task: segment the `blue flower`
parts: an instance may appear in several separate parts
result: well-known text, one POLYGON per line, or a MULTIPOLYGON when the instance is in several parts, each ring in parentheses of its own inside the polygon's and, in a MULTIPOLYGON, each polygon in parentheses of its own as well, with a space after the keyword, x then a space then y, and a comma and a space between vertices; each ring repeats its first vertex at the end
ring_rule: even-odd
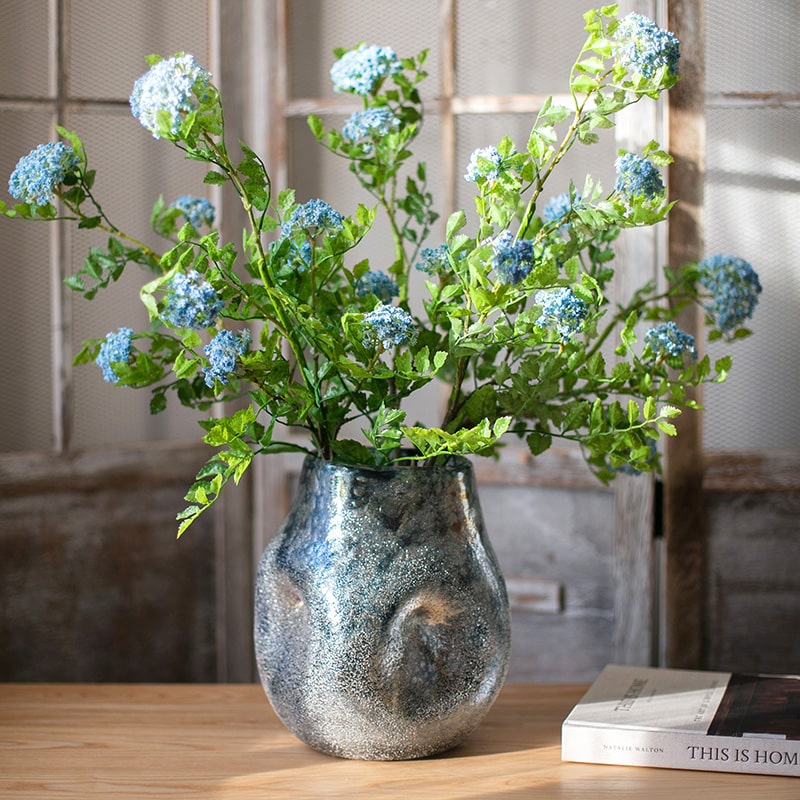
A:
POLYGON ((630 201, 637 197, 643 197, 650 200, 656 199, 665 193, 665 187, 658 169, 647 159, 628 152, 618 157, 615 163, 617 175, 615 190, 624 197, 626 201, 630 201))
POLYGON ((413 319, 409 313, 399 307, 382 304, 364 316, 363 346, 368 347, 374 347, 381 346, 385 351, 405 343, 412 343, 416 337, 416 329, 413 319))
POLYGON ((251 339, 249 330, 244 329, 237 334, 226 330, 219 331, 209 344, 204 347, 204 352, 209 360, 209 366, 204 368, 205 382, 208 387, 214 387, 216 380, 223 385, 228 385, 229 377, 236 369, 238 359, 246 352, 251 339))
POLYGON ((673 34, 660 28, 650 19, 637 13, 630 13, 620 21, 616 31, 618 42, 618 61, 631 73, 647 78, 651 77, 665 66, 670 75, 677 76, 680 53, 679 42, 673 34))
MULTIPOLYGON (((370 108, 365 110, 354 112, 345 123, 342 129, 342 134, 345 139, 352 142, 356 142, 362 139, 384 137, 394 131, 398 130, 400 123, 399 119, 387 108, 370 108)), ((371 142, 366 142, 361 146, 364 152, 371 152, 372 146, 371 142)))
POLYGON ((207 282, 199 272, 192 270, 187 274, 178 273, 169 282, 167 286, 169 294, 162 318, 170 325, 176 328, 204 329, 213 325, 222 309, 224 304, 211 284, 207 282))
POLYGON ((384 303, 388 302, 394 297, 398 296, 399 289, 397 284, 390 276, 383 272, 379 271, 369 271, 362 276, 356 283, 355 290, 357 296, 365 296, 369 294, 373 294, 384 303))
POLYGON ((688 353, 693 359, 697 359, 698 355, 695 345, 694 337, 680 329, 674 321, 668 321, 651 328, 646 332, 644 337, 645 345, 649 346, 657 360, 668 358, 677 358, 682 357, 684 353, 688 353))
POLYGON ((9 191, 12 196, 24 202, 41 206, 49 203, 56 189, 81 161, 71 147, 61 142, 41 144, 19 160, 9 179, 9 191))
POLYGON ((476 182, 480 179, 484 179, 490 181, 497 180, 502 172, 503 162, 503 157, 495 147, 485 147, 476 149, 471 155, 464 178, 470 182, 476 182))
POLYGON ((183 118, 198 109, 200 100, 206 99, 211 75, 197 63, 192 55, 186 54, 163 60, 154 65, 135 82, 130 99, 131 113, 157 138, 163 136, 173 139, 177 137, 183 118))
POLYGON ((430 275, 437 275, 452 271, 450 261, 449 250, 446 244, 442 244, 435 248, 423 248, 420 253, 421 261, 416 263, 416 269, 430 275))
POLYGON ((395 53, 390 47, 371 46, 362 45, 356 49, 349 51, 333 64, 330 70, 330 76, 335 92, 349 92, 361 95, 369 95, 385 77, 396 74, 402 70, 402 66, 395 53))
MULTIPOLYGON (((544 221, 548 223, 557 222, 570 215, 575 207, 579 205, 581 201, 580 195, 575 195, 574 202, 570 200, 570 193, 562 193, 551 197, 543 210, 542 215, 544 221)), ((558 228, 562 231, 569 227, 569 220, 565 220, 558 228)))
POLYGON ((283 236, 287 237, 297 230, 303 230, 313 237, 322 232, 334 232, 343 229, 343 216, 326 202, 319 199, 314 199, 296 207, 289 219, 282 224, 281 229, 283 236))
POLYGON ((179 209, 188 222, 195 228, 198 229, 203 225, 210 227, 214 226, 215 216, 215 208, 207 199, 190 196, 181 196, 170 205, 173 208, 179 209))
POLYGON ((504 231, 492 241, 493 253, 491 263, 499 278, 503 283, 515 285, 521 282, 530 272, 533 266, 533 241, 525 239, 515 240, 510 231, 504 231))
POLYGON ((109 332, 101 345, 95 363, 101 368, 105 382, 119 383, 120 379, 113 369, 113 363, 129 363, 131 352, 131 342, 134 331, 130 328, 121 326, 116 332, 109 332))
POLYGON ((727 332, 741 325, 752 316, 762 289, 758 275, 749 263, 743 259, 729 255, 717 254, 701 261, 698 267, 700 273, 699 282, 712 292, 713 302, 706 305, 706 309, 714 318, 721 332, 727 332))
POLYGON ((535 325, 539 327, 552 327, 559 333, 563 342, 568 341, 575 333, 579 332, 588 313, 588 308, 585 302, 575 295, 568 286, 552 291, 539 290, 535 296, 535 303, 542 305, 542 312, 535 325))

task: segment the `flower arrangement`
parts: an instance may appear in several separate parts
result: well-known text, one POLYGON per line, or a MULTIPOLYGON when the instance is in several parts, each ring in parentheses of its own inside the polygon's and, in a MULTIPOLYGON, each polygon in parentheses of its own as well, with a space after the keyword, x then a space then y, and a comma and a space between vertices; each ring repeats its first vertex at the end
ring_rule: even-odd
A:
POLYGON ((330 73, 335 91, 360 96, 364 107, 333 130, 312 114, 308 125, 319 144, 347 164, 372 201, 344 214, 319 198, 300 202, 290 188, 275 193, 261 157, 244 145, 235 158, 226 141, 222 102, 208 72, 190 54, 151 60, 150 70, 136 81, 130 100, 132 113, 153 136, 171 141, 191 159, 208 163, 207 184, 233 184, 249 220, 241 252, 214 229, 214 208, 203 198, 182 197, 169 206, 159 199, 152 213, 153 229, 170 243, 161 254, 120 230, 109 220, 93 193, 95 174, 77 134, 58 128, 63 141, 41 145, 19 161, 8 185, 18 204, 0 208, 7 217, 65 219, 109 233, 107 249, 93 249, 68 285, 91 300, 132 263, 153 274, 140 291, 152 324, 139 334, 126 326, 84 344, 75 363, 97 362, 106 380, 122 387, 150 387, 152 412, 163 410, 171 393, 184 405, 207 410, 214 403, 247 395, 250 403, 228 416, 203 421, 204 441, 216 449, 186 496, 190 506, 179 516, 179 535, 216 500, 228 479, 238 481, 256 454, 299 449, 341 462, 380 466, 403 460, 431 461, 455 454, 494 455, 505 435, 523 438, 535 456, 559 438, 580 442, 588 463, 602 481, 622 470, 658 470, 658 436, 676 434, 672 419, 688 406, 687 387, 724 379, 731 362, 727 355, 712 365, 674 320, 686 304, 701 304, 712 338, 740 338, 762 287, 748 262, 721 254, 665 272, 667 289, 649 283, 615 306, 606 298, 615 276, 613 243, 622 229, 659 223, 671 209, 660 170, 672 160, 654 141, 638 153, 619 153, 615 186, 606 192, 592 177, 549 199, 544 186, 573 145, 591 145, 624 107, 667 91, 678 79, 679 44, 673 35, 635 12, 619 20, 616 5, 585 13, 587 39, 570 73, 571 106, 546 101, 533 122, 528 141, 515 145, 509 138, 474 151, 464 173, 475 189, 474 215, 458 210, 447 218, 445 241, 432 247, 426 241, 437 218, 423 163, 413 164, 411 147, 424 118, 419 92, 427 52, 401 59, 389 47, 367 46, 338 51, 330 73), (450 397, 438 426, 416 425, 407 420, 402 401, 435 379, 447 381, 450 397), (377 268, 356 255, 378 212, 389 221, 394 246, 377 268), (415 308, 408 289, 413 278, 424 282, 424 300, 415 308), (280 437, 284 427, 305 429, 308 444, 280 437), (364 440, 342 436, 343 427, 356 421, 364 440), (603 346, 613 346, 614 357, 607 361, 603 346), (640 342, 640 325, 650 325, 640 342))

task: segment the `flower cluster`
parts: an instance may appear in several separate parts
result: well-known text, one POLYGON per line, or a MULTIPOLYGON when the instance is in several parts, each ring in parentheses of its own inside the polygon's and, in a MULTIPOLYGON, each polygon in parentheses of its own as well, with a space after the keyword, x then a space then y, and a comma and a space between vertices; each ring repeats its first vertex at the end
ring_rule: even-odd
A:
POLYGON ((9 193, 14 197, 24 202, 42 206, 49 203, 57 189, 76 168, 80 160, 72 148, 60 142, 39 145, 27 155, 20 159, 9 180, 9 193))
MULTIPOLYGON (((385 137, 392 132, 397 131, 400 125, 400 121, 389 109, 381 107, 368 109, 354 112, 345 123, 342 129, 342 134, 345 139, 352 142, 357 142, 363 139, 380 138, 385 137)), ((363 142, 362 149, 365 154, 371 152, 372 144, 368 142, 363 142)))
POLYGON ((128 364, 131 356, 131 345, 134 332, 131 328, 121 327, 115 332, 109 332, 100 346, 95 360, 97 365, 101 368, 104 380, 111 383, 120 383, 120 378, 113 369, 113 364, 118 363, 128 364))
POLYGON ((464 178, 469 182, 477 183, 481 179, 489 181, 497 180, 500 176, 504 165, 504 159, 496 147, 488 147, 478 148, 471 154, 464 178))
POLYGON ((700 274, 699 283, 711 291, 713 301, 705 307, 715 320, 716 324, 723 333, 728 332, 743 325, 746 320, 751 318, 758 300, 758 295, 763 291, 758 275, 749 263, 742 258, 721 254, 716 254, 702 260, 698 266, 700 274))
POLYGON ((185 218, 187 222, 197 229, 203 226, 213 227, 215 220, 215 209, 208 199, 185 195, 176 199, 170 206, 179 210, 185 218))
POLYGON ((581 199, 580 195, 571 198, 569 193, 563 193, 551 197, 542 212, 543 220, 547 223, 561 222, 560 229, 562 229, 569 224, 568 218, 575 208, 580 205, 581 199))
POLYGON ((619 22, 616 32, 619 41, 617 55, 618 60, 628 71, 646 78, 652 78, 658 70, 665 69, 671 77, 677 75, 680 52, 679 42, 673 34, 660 28, 650 19, 638 13, 630 13, 619 22))
POLYGON ((640 157, 630 152, 626 152, 619 156, 615 163, 617 177, 614 189, 628 202, 637 197, 641 197, 652 200, 662 197, 665 193, 665 187, 658 168, 648 159, 640 157))
POLYGON ((416 335, 415 323, 412 316, 402 308, 385 304, 381 304, 364 316, 364 326, 363 343, 364 347, 371 348, 382 347, 385 351, 401 345, 412 343, 416 335))
POLYGON ((208 92, 211 75, 197 63, 193 56, 186 54, 159 61, 151 69, 135 82, 130 99, 131 113, 157 138, 165 137, 172 139, 177 137, 184 118, 197 110, 200 101, 204 99, 208 92))
POLYGON ((657 359, 680 358, 687 353, 692 359, 697 359, 698 355, 694 337, 679 328, 674 321, 670 320, 649 329, 645 335, 645 345, 649 347, 657 359))
POLYGON ((535 325, 545 328, 553 328, 559 333, 562 342, 568 342, 574 334, 580 331, 589 310, 585 302, 581 299, 568 287, 563 287, 554 291, 540 290, 535 296, 535 300, 542 308, 541 314, 535 325))
POLYGON ((507 284, 514 285, 519 284, 530 272, 533 266, 533 241, 526 239, 516 239, 510 231, 506 230, 494 239, 492 246, 492 253, 491 264, 501 281, 507 284))
POLYGON ((609 5, 583 15, 587 37, 570 75, 570 92, 544 102, 521 149, 508 137, 473 150, 464 175, 474 187, 474 211, 456 210, 447 217, 440 245, 427 245, 437 215, 424 162, 414 162, 413 147, 425 117, 420 92, 427 52, 400 59, 390 47, 374 45, 339 51, 330 72, 334 91, 358 94, 362 108, 336 127, 311 114, 308 129, 322 148, 343 159, 371 200, 344 214, 320 198, 299 203, 292 188, 275 189, 262 159, 244 143, 236 157, 226 135, 221 99, 208 74, 189 54, 158 61, 134 84, 130 110, 154 136, 169 139, 191 160, 209 165, 205 183, 233 185, 248 223, 240 241, 225 241, 209 202, 186 194, 166 208, 159 198, 151 216, 155 233, 169 241, 162 254, 112 223, 94 195, 85 149, 77 134, 58 128, 65 144, 45 145, 21 160, 10 181, 20 205, 0 209, 8 217, 53 219, 58 212, 47 202, 55 194, 73 221, 108 233, 108 249, 92 248, 81 270, 66 283, 91 300, 130 264, 144 267, 149 277, 140 292, 151 323, 139 334, 126 327, 85 343, 75 363, 97 361, 107 382, 153 389, 152 408, 162 410, 169 397, 200 411, 237 400, 232 414, 203 422, 207 441, 221 446, 190 490, 179 533, 213 502, 225 482, 240 477, 256 454, 299 450, 343 462, 382 466, 402 460, 442 461, 455 454, 491 455, 514 435, 536 456, 558 441, 576 441, 599 479, 611 481, 620 470, 651 471, 658 468, 657 439, 676 432, 669 420, 689 405, 687 388, 725 379, 730 358, 698 357, 694 335, 675 326, 676 311, 693 303, 705 308, 709 338, 741 339, 761 289, 757 274, 743 259, 721 255, 666 271, 666 287, 649 283, 626 296, 614 284, 615 239, 626 229, 663 222, 672 207, 660 171, 671 159, 656 143, 618 156, 616 185, 606 193, 588 176, 568 175, 570 190, 543 203, 545 187, 573 146, 592 145, 622 109, 668 90, 677 80, 678 42, 638 14, 617 21, 617 6, 609 5), (412 394, 440 377, 449 383, 440 420, 407 425, 405 405, 412 394), (356 251, 379 215, 388 233, 381 271, 356 251), (639 342, 636 332, 644 319, 656 323, 639 342), (616 354, 612 365, 604 360, 608 345, 616 354))
POLYGON ((381 302, 386 303, 390 302, 393 298, 398 296, 398 285, 390 276, 383 272, 379 271, 370 271, 365 274, 357 281, 355 289, 357 296, 364 296, 370 294, 374 294, 381 302))
POLYGON ((451 269, 449 249, 446 244, 442 244, 435 248, 422 248, 420 255, 421 260, 416 263, 416 269, 430 275, 444 274, 451 269))
POLYGON ((204 329, 213 326, 225 305, 213 287, 194 269, 185 274, 177 273, 167 284, 168 296, 162 316, 165 322, 173 327, 181 329, 204 329))
POLYGON ((335 91, 352 93, 360 95, 367 95, 373 92, 381 81, 387 77, 399 73, 403 67, 392 48, 362 45, 356 49, 345 53, 331 68, 330 75, 335 91))
POLYGON ((337 231, 342 229, 343 223, 343 216, 326 202, 319 199, 314 199, 296 207, 288 220, 282 224, 281 231, 284 237, 288 237, 297 231, 303 231, 313 238, 318 235, 337 231))
POLYGON ((230 375, 236 371, 238 359, 246 353, 251 339, 249 330, 244 329, 237 334, 228 330, 222 330, 217 333, 210 343, 204 347, 204 352, 208 359, 208 366, 204 368, 205 384, 209 387, 213 387, 217 381, 224 386, 229 383, 230 375))

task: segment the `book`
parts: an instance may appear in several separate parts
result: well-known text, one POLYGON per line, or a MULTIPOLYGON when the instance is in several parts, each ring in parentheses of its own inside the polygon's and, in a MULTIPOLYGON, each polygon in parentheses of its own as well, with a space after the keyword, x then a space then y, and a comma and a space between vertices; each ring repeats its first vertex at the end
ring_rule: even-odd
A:
POLYGON ((800 676, 731 673, 608 665, 562 723, 562 760, 567 761, 794 776, 800 777, 800 676))

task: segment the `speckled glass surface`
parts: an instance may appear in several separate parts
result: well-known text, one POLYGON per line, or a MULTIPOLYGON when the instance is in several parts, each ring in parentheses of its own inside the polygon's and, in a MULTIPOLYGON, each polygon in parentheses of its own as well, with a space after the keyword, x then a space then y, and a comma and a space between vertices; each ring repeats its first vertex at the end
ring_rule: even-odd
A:
POLYGON ((394 467, 383 470, 345 467, 308 457, 304 463, 297 498, 286 523, 265 549, 257 574, 255 608, 255 647, 261 681, 276 713, 298 738, 317 750, 348 758, 391 760, 418 758, 450 749, 476 728, 498 694, 506 675, 510 650, 510 618, 505 586, 484 528, 471 466, 465 459, 455 459, 445 468, 394 467))

